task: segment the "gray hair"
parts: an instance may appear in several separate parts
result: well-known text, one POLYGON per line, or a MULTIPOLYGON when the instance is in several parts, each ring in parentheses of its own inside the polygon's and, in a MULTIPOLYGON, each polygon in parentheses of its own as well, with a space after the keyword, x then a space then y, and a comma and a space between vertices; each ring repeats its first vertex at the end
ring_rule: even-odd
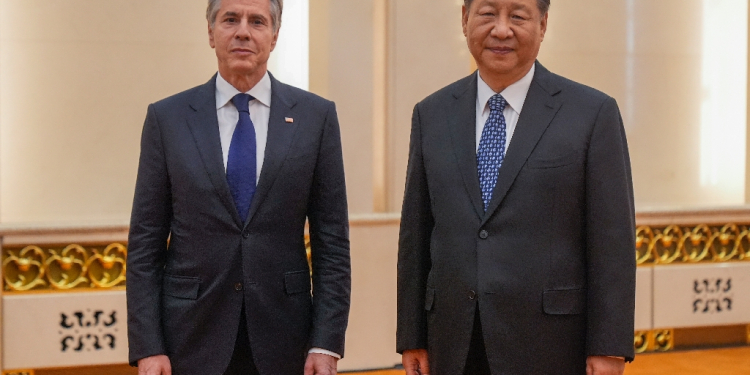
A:
MULTIPOLYGON (((280 25, 283 7, 283 0, 270 0, 270 8, 272 20, 272 25, 274 32, 278 32, 280 25)), ((208 4, 206 14, 206 18, 209 23, 213 26, 215 23, 216 18, 221 5, 221 0, 208 0, 208 4)))
MULTIPOLYGON (((537 5, 539 9, 542 16, 544 16, 548 11, 550 7, 550 4, 551 0, 537 0, 537 5)), ((464 0, 464 4, 467 10, 468 9, 469 9, 474 0, 464 0)))

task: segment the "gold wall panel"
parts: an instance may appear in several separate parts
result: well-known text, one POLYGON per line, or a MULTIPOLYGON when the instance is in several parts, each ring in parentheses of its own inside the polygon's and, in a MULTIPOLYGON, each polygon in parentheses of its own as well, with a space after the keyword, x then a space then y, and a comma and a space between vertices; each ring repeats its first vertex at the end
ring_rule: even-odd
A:
POLYGON ((5 371, 1 374, 6 375, 35 375, 35 371, 33 370, 7 370, 9 371, 5 371))
POLYGON ((674 330, 670 329, 655 329, 657 330, 640 331, 636 331, 634 335, 634 346, 636 354, 648 352, 667 351, 674 349, 674 330))
POLYGON ((658 264, 713 262, 722 262, 742 260, 750 260, 750 231, 748 225, 738 225, 730 223, 722 226, 711 226, 703 224, 694 226, 687 226, 671 225, 663 227, 638 226, 636 232, 636 260, 639 265, 658 264))
POLYGON ((83 288, 94 288, 99 289, 123 286, 126 278, 126 267, 127 247, 119 242, 99 246, 95 245, 87 246, 72 244, 66 246, 48 247, 43 248, 39 246, 32 245, 21 248, 3 248, 3 290, 7 292, 21 292, 35 290, 77 290, 83 288))

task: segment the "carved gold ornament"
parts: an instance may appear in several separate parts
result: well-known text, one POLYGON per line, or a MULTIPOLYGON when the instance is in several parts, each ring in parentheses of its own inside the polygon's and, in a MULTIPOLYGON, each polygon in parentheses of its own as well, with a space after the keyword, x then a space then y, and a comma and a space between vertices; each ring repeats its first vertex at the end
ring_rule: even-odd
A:
POLYGON ((634 346, 636 354, 641 353, 659 351, 671 351, 674 347, 674 331, 671 329, 656 329, 658 330, 636 331, 634 335, 634 346))
POLYGON ((69 290, 85 288, 110 288, 123 285, 126 277, 126 266, 127 250, 125 246, 119 243, 112 243, 103 248, 71 244, 63 247, 44 249, 38 246, 27 246, 21 249, 3 248, 3 258, 4 290, 10 292, 18 292, 47 289, 60 290, 69 290))
POLYGON ((3 375, 35 375, 35 374, 34 370, 7 370, 2 372, 3 375))
POLYGON ((28 246, 20 250, 4 252, 3 267, 5 290, 24 291, 48 285, 45 279, 45 253, 40 247, 34 246, 28 246))
POLYGON ((93 254, 87 263, 88 267, 88 275, 90 280, 96 287, 103 288, 110 288, 116 286, 125 281, 126 277, 126 268, 127 250, 125 246, 118 243, 107 245, 107 247, 101 251, 94 249, 93 254))
POLYGON ((709 226, 704 224, 691 227, 682 227, 675 225, 658 228, 647 226, 639 226, 636 230, 636 260, 639 265, 650 264, 692 263, 705 262, 723 262, 741 260, 750 260, 750 235, 747 225, 738 225, 730 223, 720 227, 709 226))

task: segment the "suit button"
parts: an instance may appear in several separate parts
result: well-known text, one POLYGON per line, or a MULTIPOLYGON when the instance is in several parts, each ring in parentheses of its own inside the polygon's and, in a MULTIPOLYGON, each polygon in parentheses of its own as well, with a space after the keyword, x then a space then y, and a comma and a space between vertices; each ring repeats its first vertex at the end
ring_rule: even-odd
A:
POLYGON ((477 296, 476 292, 472 290, 471 290, 468 295, 470 300, 475 300, 477 296))
POLYGON ((243 231, 242 236, 243 238, 247 239, 250 235, 248 231, 243 231))
POLYGON ((489 235, 487 231, 483 229, 479 233, 479 237, 482 239, 487 239, 489 235))
POLYGON ((243 287, 242 283, 239 283, 239 282, 235 284, 234 287, 236 291, 242 291, 243 287))

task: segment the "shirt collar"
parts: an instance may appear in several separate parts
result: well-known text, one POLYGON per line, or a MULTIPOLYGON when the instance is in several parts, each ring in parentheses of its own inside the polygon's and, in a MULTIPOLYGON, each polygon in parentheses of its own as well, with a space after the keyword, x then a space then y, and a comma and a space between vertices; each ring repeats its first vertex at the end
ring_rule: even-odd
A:
MULTIPOLYGON (((222 77, 219 72, 216 79, 216 108, 219 109, 225 106, 234 96, 240 92, 222 77)), ((271 80, 268 72, 266 72, 260 81, 246 93, 252 96, 259 102, 267 107, 270 107, 271 101, 271 80)))
MULTIPOLYGON (((533 78, 535 70, 535 65, 534 63, 527 74, 519 80, 509 86, 500 93, 510 106, 516 113, 520 114, 533 78)), ((496 94, 482 78, 477 72, 478 79, 477 86, 477 97, 478 103, 481 103, 483 110, 487 108, 487 104, 490 98, 496 94)))

